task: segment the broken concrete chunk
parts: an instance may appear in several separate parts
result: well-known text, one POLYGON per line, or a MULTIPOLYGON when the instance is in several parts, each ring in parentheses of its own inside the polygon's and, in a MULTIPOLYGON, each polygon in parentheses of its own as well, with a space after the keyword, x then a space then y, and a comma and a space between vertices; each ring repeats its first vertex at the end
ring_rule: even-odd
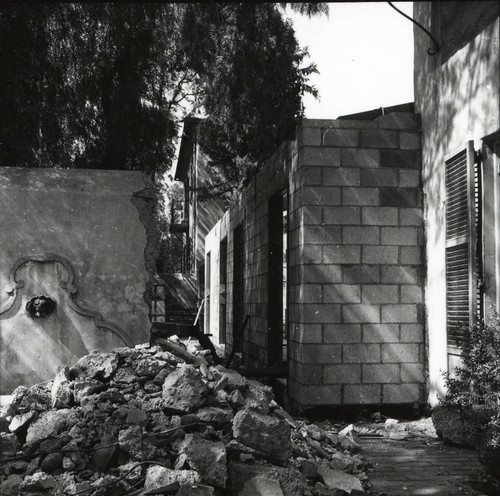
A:
POLYGON ((340 436, 345 436, 352 435, 353 430, 354 428, 353 424, 349 424, 348 426, 341 430, 338 434, 340 436))
POLYGON ((156 448, 151 444, 147 438, 144 438, 143 433, 140 426, 136 425, 121 430, 118 439, 120 449, 121 449, 130 455, 129 456, 136 460, 144 460, 153 459, 156 454, 156 448))
POLYGON ((256 381, 251 380, 247 380, 249 390, 244 392, 245 404, 247 408, 263 413, 267 414, 274 399, 274 395, 271 387, 262 384, 256 381))
POLYGON ((10 434, 4 433, 0 433, 0 452, 3 456, 16 454, 15 453, 22 448, 19 443, 16 435, 12 433, 10 434))
POLYGON ((267 475, 257 475, 245 481, 242 489, 238 492, 238 496, 285 496, 281 488, 278 480, 267 475))
POLYGON ((235 371, 231 369, 227 369, 221 365, 218 365, 215 369, 216 371, 214 375, 217 381, 216 385, 214 387, 215 390, 219 390, 222 389, 230 393, 236 390, 243 390, 248 387, 248 383, 246 379, 242 375, 235 371))
POLYGON ((70 385, 69 374, 69 367, 63 367, 57 374, 53 381, 51 392, 51 407, 58 409, 71 407, 73 403, 73 391, 70 385))
POLYGON ((204 407, 197 410, 196 414, 199 420, 203 422, 212 423, 219 427, 223 426, 233 421, 234 416, 231 410, 214 407, 204 407))
POLYGON ((3 496, 17 496, 19 493, 19 488, 24 478, 17 474, 12 474, 7 477, 4 481, 0 483, 0 494, 3 496))
POLYGON ((153 383, 159 386, 162 386, 164 381, 169 374, 170 370, 166 368, 162 368, 154 378, 153 383))
POLYGON ((75 410, 71 409, 62 409, 58 410, 51 410, 44 413, 34 422, 28 428, 26 440, 26 444, 32 444, 50 437, 55 437, 62 432, 69 429, 78 422, 79 418, 75 410))
POLYGON ((147 421, 147 417, 146 413, 134 406, 132 406, 128 409, 127 416, 125 422, 130 425, 139 425, 143 424, 147 421))
POLYGON ((264 465, 253 464, 231 463, 229 467, 231 490, 231 494, 238 496, 284 496, 282 489, 276 475, 272 473, 271 467, 264 465))
POLYGON ((50 389, 45 385, 35 385, 29 388, 21 387, 16 388, 13 394, 13 400, 12 402, 15 406, 17 415, 32 411, 41 412, 49 410, 51 406, 51 396, 50 389))
POLYGON ((164 407, 170 410, 183 413, 189 413, 204 403, 206 394, 208 393, 208 389, 201 377, 200 373, 191 365, 184 365, 172 372, 164 381, 162 391, 163 401, 164 407))
POLYGON ((233 423, 233 435, 236 440, 267 455, 268 459, 273 462, 281 464, 285 463, 291 455, 292 451, 292 446, 290 438, 290 428, 287 422, 281 419, 244 409, 240 411, 235 415, 233 423))
POLYGON ((73 382, 73 389, 74 399, 77 404, 80 404, 85 397, 96 394, 100 392, 105 388, 105 384, 100 381, 92 379, 78 379, 73 382))
POLYGON ((121 385, 126 384, 131 384, 137 381, 137 377, 136 377, 134 369, 131 367, 126 366, 124 367, 120 367, 115 374, 113 378, 112 383, 121 385))
POLYGON ((71 376, 75 377, 92 379, 109 380, 115 372, 118 366, 118 355, 114 353, 98 353, 100 352, 87 355, 79 359, 73 367, 71 367, 70 372, 71 376))
POLYGON ((339 434, 339 441, 340 447, 349 451, 355 453, 359 452, 361 449, 360 445, 350 436, 340 436, 339 434))
POLYGON ((147 489, 153 489, 177 482, 182 485, 187 484, 195 484, 200 482, 200 476, 195 470, 174 470, 157 465, 154 465, 149 467, 146 473, 146 478, 144 488, 147 489))
POLYGON ((187 485, 182 485, 179 489, 175 496, 214 496, 214 488, 210 486, 202 485, 194 485, 191 484, 187 485))
POLYGON ((226 456, 226 451, 224 443, 206 440, 195 434, 187 434, 180 446, 180 453, 185 455, 185 458, 191 468, 199 473, 202 481, 218 487, 225 488, 227 479, 226 456))
POLYGON ((305 427, 308 436, 312 439, 316 441, 322 441, 325 437, 325 432, 319 427, 313 424, 310 424, 305 427))
POLYGON ((399 423, 399 422, 397 419, 387 418, 384 424, 384 429, 386 430, 390 430, 396 428, 399 423))
POLYGON ((104 472, 109 469, 117 451, 118 447, 114 444, 118 440, 112 436, 106 435, 101 440, 97 447, 99 448, 95 450, 92 457, 92 465, 95 470, 99 472, 104 472))
POLYGON ((306 478, 311 479, 316 479, 318 476, 318 469, 319 465, 316 461, 305 459, 301 459, 303 460, 299 460, 298 467, 300 471, 306 478))
POLYGON ((230 395, 230 396, 228 400, 229 404, 235 409, 239 409, 245 406, 246 402, 245 398, 240 390, 234 390, 230 395))
POLYGON ((20 486, 20 490, 28 492, 29 491, 46 491, 55 487, 55 479, 51 476, 43 472, 38 472, 26 477, 23 481, 20 486))
POLYGON ((156 376, 160 371, 163 367, 164 363, 158 360, 151 358, 145 358, 137 360, 135 364, 135 371, 138 377, 148 377, 152 378, 156 376))
POLYGON ((251 464, 235 463, 233 462, 229 464, 229 473, 231 494, 248 496, 253 495, 272 496, 276 495, 291 496, 303 495, 306 487, 306 482, 300 471, 290 468, 282 468, 270 465, 260 464, 255 463, 251 464), (250 490, 259 491, 261 492, 249 492, 250 490))
POLYGON ((394 440, 402 440, 408 437, 406 433, 400 432, 389 431, 388 434, 388 438, 394 440))
POLYGON ((328 465, 331 468, 335 470, 340 470, 350 472, 354 468, 356 464, 356 460, 352 457, 341 453, 333 453, 330 458, 328 465))
POLYGON ((54 453, 49 453, 43 460, 40 466, 43 472, 51 473, 62 467, 63 454, 59 452, 54 453))
POLYGON ((175 366, 180 363, 183 363, 183 360, 168 351, 160 351, 155 354, 155 358, 162 361, 166 362, 171 365, 175 366))
POLYGON ((355 494, 364 492, 363 488, 359 479, 353 475, 347 474, 339 470, 334 470, 325 464, 321 464, 318 470, 319 475, 328 488, 333 489, 337 489, 345 491, 348 495, 355 494))

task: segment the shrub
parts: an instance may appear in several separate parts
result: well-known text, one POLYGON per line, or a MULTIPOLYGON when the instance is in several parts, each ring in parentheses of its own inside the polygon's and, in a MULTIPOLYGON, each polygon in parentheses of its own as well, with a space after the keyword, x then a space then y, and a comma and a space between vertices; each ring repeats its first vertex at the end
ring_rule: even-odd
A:
POLYGON ((446 395, 439 399, 443 405, 453 405, 463 407, 469 407, 473 405, 483 405, 493 412, 488 427, 490 435, 489 445, 494 448, 500 447, 500 318, 496 316, 490 323, 477 322, 474 326, 463 329, 464 338, 460 345, 463 367, 455 369, 456 374, 453 378, 447 375, 445 379, 447 390, 446 395))

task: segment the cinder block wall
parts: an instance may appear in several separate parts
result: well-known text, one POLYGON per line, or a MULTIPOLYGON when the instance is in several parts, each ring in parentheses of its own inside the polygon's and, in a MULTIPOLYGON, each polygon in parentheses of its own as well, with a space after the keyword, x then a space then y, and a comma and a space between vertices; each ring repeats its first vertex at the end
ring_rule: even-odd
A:
POLYGON ((303 143, 299 157, 302 181, 296 191, 301 226, 293 237, 292 246, 296 247, 300 268, 292 297, 297 304, 290 329, 291 351, 289 393, 294 402, 302 408, 324 405, 386 404, 420 402, 423 398, 424 371, 423 244, 419 119, 416 115, 408 113, 392 113, 372 121, 338 120, 332 121, 304 120, 302 133, 303 143))
POLYGON ((244 315, 251 315, 243 340, 244 365, 254 367, 267 365, 268 333, 268 200, 286 186, 289 193, 288 266, 289 356, 288 392, 294 406, 300 409, 319 406, 417 402, 423 399, 424 370, 423 245, 419 119, 413 113, 393 113, 372 121, 344 120, 304 120, 294 140, 285 142, 243 192, 239 204, 225 214, 206 238, 206 252, 211 252, 211 288, 210 331, 218 342, 219 303, 218 292, 220 240, 228 236, 226 311, 228 351, 232 342, 234 243, 234 230, 241 222, 244 232, 244 315))
MULTIPOLYGON (((285 189, 290 193, 300 182, 298 178, 299 141, 295 138, 283 143, 244 190, 238 203, 226 213, 205 238, 205 254, 211 253, 210 293, 211 295, 209 317, 210 324, 205 330, 210 330, 216 343, 221 343, 223 332, 219 327, 220 317, 219 279, 220 275, 220 241, 227 237, 226 329, 226 351, 232 351, 233 334, 239 331, 233 323, 234 253, 234 231, 240 223, 243 228, 244 257, 243 261, 244 285, 243 317, 249 314, 250 318, 243 334, 242 353, 244 365, 250 367, 266 367, 271 365, 268 360, 268 298, 268 229, 268 201, 274 195, 285 189)), ((299 218, 298 211, 300 204, 293 200, 293 193, 290 198, 289 215, 289 228, 291 233, 299 233, 299 218)), ((300 259, 289 260, 289 274, 298 274, 300 259)), ((290 301, 289 309, 297 303, 290 301)))

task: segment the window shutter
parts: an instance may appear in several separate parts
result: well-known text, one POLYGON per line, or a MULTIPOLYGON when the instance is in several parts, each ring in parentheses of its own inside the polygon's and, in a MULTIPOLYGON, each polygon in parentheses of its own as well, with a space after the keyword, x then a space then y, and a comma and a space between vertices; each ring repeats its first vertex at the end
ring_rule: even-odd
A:
POLYGON ((446 188, 446 295, 447 317, 447 337, 449 346, 459 346, 464 337, 460 327, 466 327, 471 325, 473 317, 478 311, 480 298, 477 285, 478 271, 477 229, 480 222, 480 207, 479 203, 481 186, 480 169, 476 162, 473 141, 469 141, 466 148, 445 162, 446 166, 445 178, 446 188))

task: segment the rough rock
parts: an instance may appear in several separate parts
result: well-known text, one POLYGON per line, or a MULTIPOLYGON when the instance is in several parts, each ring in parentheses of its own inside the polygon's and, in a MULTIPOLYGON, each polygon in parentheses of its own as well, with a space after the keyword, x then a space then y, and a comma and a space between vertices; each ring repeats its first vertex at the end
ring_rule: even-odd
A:
POLYGON ((137 382, 137 377, 133 368, 131 367, 120 367, 116 372, 114 376, 112 381, 109 381, 113 384, 132 384, 137 382))
POLYGON ((15 434, 8 434, 2 432, 0 435, 0 452, 3 456, 15 454, 21 447, 15 434))
POLYGON ((34 474, 26 477, 25 477, 23 481, 20 486, 20 489, 24 491, 46 491, 54 488, 56 484, 55 479, 51 476, 43 472, 38 472, 34 474))
POLYGON ((9 425, 9 430, 14 433, 26 432, 28 428, 30 423, 35 419, 37 415, 35 411, 31 411, 26 413, 14 416, 11 421, 9 425))
POLYGON ((322 463, 330 470, 341 469, 365 478, 364 463, 360 457, 348 454, 342 447, 352 449, 354 441, 349 432, 343 443, 337 427, 327 422, 312 424, 306 420, 294 419, 275 403, 270 388, 223 367, 210 366, 210 356, 192 346, 195 355, 191 355, 179 340, 168 344, 117 349, 110 353, 94 353, 80 360, 69 372, 61 370, 51 384, 18 389, 11 404, 1 409, 0 416, 6 444, 18 439, 20 444, 7 447, 30 455, 29 461, 12 461, 0 467, 4 484, 11 493, 26 496, 63 496, 83 491, 90 496, 108 496, 112 494, 127 494, 141 487, 147 477, 146 491, 175 483, 178 496, 212 496, 220 494, 313 496, 341 494, 342 489, 332 489, 319 482, 318 468, 322 463), (30 489, 18 490, 16 484, 21 485, 21 480, 30 489), (9 425, 15 433, 6 436, 9 425))
POLYGON ((162 386, 164 382, 164 381, 171 371, 165 368, 162 368, 158 373, 153 379, 153 383, 156 385, 162 386))
POLYGON ((354 453, 358 453, 361 449, 360 445, 350 436, 343 436, 339 435, 339 441, 340 447, 344 449, 354 453))
POLYGON ((248 388, 248 383, 247 379, 237 372, 231 369, 227 369, 221 365, 214 368, 218 371, 218 380, 214 388, 216 390, 223 389, 227 391, 244 390, 248 388))
POLYGON ((384 427, 386 430, 390 430, 396 428, 399 423, 399 422, 397 419, 387 418, 384 423, 384 427))
POLYGON ((263 413, 268 414, 274 395, 271 387, 262 384, 256 381, 248 380, 248 391, 244 394, 245 398, 245 404, 247 408, 263 413))
POLYGON ((94 452, 92 459, 92 465, 95 470, 99 472, 104 472, 109 469, 114 458, 116 454, 117 448, 116 444, 117 439, 111 436, 104 436, 98 445, 99 449, 94 452))
POLYGON ((292 446, 290 438, 290 427, 287 422, 281 419, 249 410, 245 409, 240 411, 235 415, 233 423, 233 435, 236 440, 267 455, 269 461, 281 464, 285 463, 291 455, 292 451, 292 446))
POLYGON ((70 377, 69 367, 63 367, 57 374, 53 381, 51 392, 51 407, 56 409, 61 408, 67 408, 72 406, 73 402, 73 391, 70 384, 69 375, 70 377))
POLYGON ((23 481, 23 477, 17 474, 12 474, 7 477, 4 481, 0 483, 0 494, 3 496, 17 496, 19 491, 20 486, 23 481))
POLYGON ((78 379, 73 382, 73 389, 74 399, 78 405, 81 403, 83 399, 89 396, 94 395, 100 392, 105 388, 105 384, 100 381, 96 380, 86 379, 78 379))
POLYGON ((42 385, 36 385, 29 388, 29 389, 23 386, 18 387, 13 393, 13 402, 16 407, 17 414, 21 414, 33 411, 40 412, 47 411, 51 406, 51 400, 50 391, 42 385))
POLYGON ((327 464, 322 464, 317 471, 319 475, 328 488, 333 489, 338 489, 344 491, 349 495, 353 494, 363 493, 364 491, 359 478, 341 471, 332 469, 327 464))
POLYGON ((201 481, 222 488, 226 486, 227 477, 226 456, 226 450, 223 442, 215 442, 204 439, 195 434, 187 434, 180 446, 180 453, 185 455, 186 460, 190 467, 200 473, 201 481))
POLYGON ((64 458, 63 454, 59 452, 55 453, 50 453, 45 457, 41 463, 41 467, 42 471, 47 473, 51 473, 57 470, 62 467, 63 458, 64 458))
POLYGON ((432 419, 436 432, 439 437, 452 444, 474 448, 478 448, 482 432, 491 417, 491 410, 481 407, 462 408, 457 406, 436 406, 432 412, 432 419))
POLYGON ((71 409, 61 409, 59 410, 52 410, 44 413, 33 423, 29 427, 27 433, 26 442, 28 445, 47 438, 56 436, 64 430, 71 428, 78 420, 78 417, 75 411, 71 409))
POLYGON ((316 479, 318 476, 318 471, 319 463, 312 460, 305 459, 301 459, 298 463, 298 467, 302 474, 307 478, 312 479, 316 479))
POLYGON ((175 412, 188 413, 192 411, 203 404, 208 390, 198 370, 193 365, 184 365, 172 372, 165 380, 163 384, 162 394, 164 407, 175 412))
POLYGON ((190 484, 181 486, 175 496, 214 496, 214 488, 210 486, 202 485, 196 485, 190 484))
POLYGON ((233 462, 229 464, 229 471, 231 486, 231 493, 240 496, 295 496, 304 494, 306 485, 302 474, 296 470, 288 468, 287 469, 270 465, 260 464, 235 463, 233 462))
POLYGON ((79 359, 70 370, 70 374, 74 377, 104 380, 109 380, 115 372, 118 366, 118 355, 115 353, 109 353, 95 352, 79 359))
POLYGON ((346 455, 337 452, 332 454, 328 463, 331 468, 335 470, 340 470, 350 472, 353 470, 356 465, 356 460, 351 456, 346 455))
POLYGON ((199 420, 203 422, 212 423, 218 427, 222 427, 230 423, 232 423, 234 416, 231 409, 224 409, 216 407, 204 407, 197 410, 196 414, 199 420))
POLYGON ((147 377, 154 378, 162 369, 164 365, 164 362, 155 359, 149 358, 139 359, 135 364, 135 371, 138 377, 147 377))
POLYGON ((174 470, 156 465, 155 465, 148 468, 144 488, 147 489, 155 489, 178 481, 181 485, 186 484, 195 484, 201 481, 200 476, 195 470, 174 470))
POLYGON ((140 426, 134 425, 132 426, 121 430, 118 439, 120 449, 121 449, 130 455, 134 460, 144 460, 153 459, 157 450, 149 441, 149 439, 144 439, 142 431, 140 426))

